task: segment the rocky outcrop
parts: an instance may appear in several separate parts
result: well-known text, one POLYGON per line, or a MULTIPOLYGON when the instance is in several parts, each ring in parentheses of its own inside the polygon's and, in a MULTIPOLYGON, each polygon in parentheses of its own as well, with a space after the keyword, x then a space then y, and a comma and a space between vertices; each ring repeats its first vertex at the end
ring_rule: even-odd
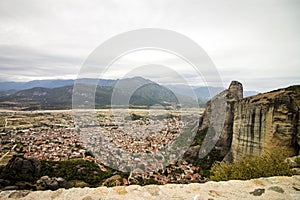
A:
MULTIPOLYGON (((233 121, 233 113, 234 109, 233 107, 234 103, 243 98, 243 87, 241 83, 237 81, 232 81, 228 89, 225 90, 219 94, 215 96, 210 100, 207 102, 205 110, 203 114, 200 119, 199 126, 200 130, 210 126, 212 117, 213 117, 212 111, 212 105, 216 105, 217 100, 222 99, 226 100, 223 102, 227 104, 226 110, 226 114, 227 118, 225 122, 226 125, 227 123, 229 128, 230 127, 233 121)), ((217 111, 218 110, 213 110, 213 111, 217 111)))
POLYGON ((35 182, 35 181, 40 175, 41 170, 46 170, 41 168, 41 163, 39 160, 31 158, 24 158, 23 155, 14 155, 13 157, 4 168, 1 174, 2 179, 0 179, 0 187, 2 190, 23 189, 46 190, 56 190, 60 188, 68 188, 70 187, 67 181, 62 178, 44 176, 35 182))
MULTIPOLYGON (((293 86, 286 88, 245 98, 242 97, 243 91, 242 84, 233 80, 228 89, 215 96, 207 103, 205 111, 200 120, 199 129, 203 136, 211 134, 210 140, 213 141, 209 145, 214 145, 218 155, 228 161, 233 161, 240 156, 253 155, 259 155, 263 152, 271 151, 275 148, 280 148, 290 156, 299 155, 300 145, 300 86, 293 86), (215 132, 219 133, 218 135, 210 132, 215 132), (209 130, 202 132, 200 130, 209 130)), ((198 145, 189 148, 184 157, 189 162, 201 158, 201 151, 203 145, 207 145, 204 141, 201 147, 198 145)), ((206 147, 204 149, 213 150, 206 147)))
POLYGON ((120 186, 108 188, 107 187, 89 188, 81 188, 61 189, 54 191, 17 191, 13 190, 7 191, 2 191, 0 194, 0 199, 5 200, 15 198, 26 200, 35 200, 48 199, 63 200, 67 199, 78 200, 105 199, 112 199, 116 200, 121 199, 143 200, 166 199, 187 199, 204 200, 208 199, 212 200, 229 199, 277 199, 285 199, 287 200, 300 199, 300 176, 295 176, 291 177, 277 177, 253 179, 248 181, 233 180, 225 182, 209 182, 202 184, 197 183, 187 184, 176 184, 156 185, 138 186, 140 185, 120 186))
MULTIPOLYGON (((218 141, 216 144, 216 149, 217 149, 223 154, 220 156, 226 156, 229 151, 231 147, 232 135, 234 119, 234 114, 235 104, 240 100, 243 98, 243 88, 241 83, 237 81, 232 81, 228 89, 229 90, 225 90, 226 97, 225 98, 226 102, 224 102, 226 105, 225 117, 222 131, 218 141)), ((222 113, 217 113, 215 114, 219 115, 222 113)))
POLYGON ((217 131, 221 131, 220 135, 217 142, 215 146, 219 151, 222 155, 220 156, 225 156, 229 152, 232 139, 232 131, 234 116, 234 107, 236 102, 243 98, 243 88, 241 83, 237 81, 232 81, 228 89, 222 92, 216 96, 211 99, 207 104, 204 114, 200 120, 199 129, 204 129, 208 127, 212 127, 215 129, 221 128, 223 130, 214 130, 217 131), (224 105, 218 105, 220 104, 226 104, 224 105))
POLYGON ((18 172, 22 175, 31 178, 33 178, 38 175, 41 169, 41 165, 40 161, 36 159, 26 158, 25 158, 21 155, 14 155, 13 157, 5 167, 3 172, 14 171, 18 172))
POLYGON ((300 109, 299 105, 300 99, 300 86, 294 86, 242 99, 235 104, 233 129, 232 136, 232 141, 230 153, 233 160, 240 156, 256 154, 260 154, 265 151, 270 151, 275 148, 280 148, 290 156, 294 156, 299 154, 300 136, 300 117, 299 119, 300 109))
POLYGON ((31 158, 25 158, 21 155, 14 155, 5 167, 1 173, 0 186, 0 188, 5 190, 14 189, 35 189, 35 184, 34 186, 33 182, 39 174, 41 169, 41 163, 39 160, 31 158))
POLYGON ((241 83, 237 81, 232 81, 228 89, 225 90, 211 99, 211 100, 207 102, 205 110, 199 121, 199 130, 197 134, 201 134, 202 139, 206 137, 202 145, 197 145, 189 148, 185 154, 183 158, 189 162, 192 162, 204 156, 200 155, 203 154, 205 157, 214 146, 220 157, 225 157, 229 153, 231 146, 233 128, 234 112, 234 107, 237 102, 243 98, 243 87, 241 83))

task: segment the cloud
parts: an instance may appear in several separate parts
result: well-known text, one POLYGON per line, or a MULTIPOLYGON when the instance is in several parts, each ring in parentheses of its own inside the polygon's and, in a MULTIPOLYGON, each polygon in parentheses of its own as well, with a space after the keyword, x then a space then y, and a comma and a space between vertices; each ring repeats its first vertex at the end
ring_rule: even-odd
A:
POLYGON ((43 78, 48 77, 48 78, 68 76, 72 75, 75 79, 74 72, 78 71, 80 67, 77 63, 81 60, 75 57, 66 56, 59 54, 57 55, 46 52, 42 52, 39 50, 16 46, 2 45, 0 47, 0 70, 1 74, 0 76, 0 80, 21 80, 19 81, 31 79, 43 78))
POLYGON ((36 0, 0 0, 0 81, 9 80, 29 80, 39 78, 61 78, 76 77, 79 69, 83 62, 94 49, 104 41, 117 34, 135 29, 152 27, 173 30, 185 35, 199 44, 213 60, 226 86, 231 80, 237 79, 244 83, 248 88, 259 91, 273 89, 282 85, 299 83, 300 75, 300 28, 299 24, 300 12, 300 2, 295 0, 288 1, 282 0, 268 0, 262 1, 258 0, 246 1, 237 0, 219 1, 215 0, 205 1, 156 0, 152 1, 140 0, 117 1, 105 0, 97 1, 71 0, 46 0, 42 1, 36 0))

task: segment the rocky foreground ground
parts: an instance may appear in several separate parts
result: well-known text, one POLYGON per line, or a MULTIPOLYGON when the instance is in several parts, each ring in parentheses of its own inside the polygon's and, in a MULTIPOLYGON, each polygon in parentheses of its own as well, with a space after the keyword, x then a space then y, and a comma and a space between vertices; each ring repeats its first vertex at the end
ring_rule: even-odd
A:
POLYGON ((225 182, 209 182, 202 184, 195 183, 189 184, 177 184, 155 185, 140 186, 136 185, 126 186, 120 186, 109 188, 105 187, 91 188, 81 188, 61 189, 54 191, 20 191, 12 190, 2 191, 0 194, 0 200, 13 199, 36 200, 46 200, 50 199, 65 200, 105 200, 128 199, 132 200, 137 199, 145 199, 149 200, 154 199, 181 199, 204 200, 239 199, 253 199, 257 200, 261 199, 280 200, 296 200, 300 199, 300 176, 286 177, 280 176, 282 177, 277 177, 254 179, 246 181, 237 180, 233 180, 225 182))

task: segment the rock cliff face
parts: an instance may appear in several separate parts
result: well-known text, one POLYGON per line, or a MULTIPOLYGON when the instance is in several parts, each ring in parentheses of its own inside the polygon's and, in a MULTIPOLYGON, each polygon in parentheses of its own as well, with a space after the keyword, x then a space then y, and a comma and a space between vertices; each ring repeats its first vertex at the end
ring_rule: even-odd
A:
MULTIPOLYGON (((243 98, 243 88, 241 83, 237 81, 232 81, 230 85, 228 90, 225 90, 226 97, 225 98, 226 110, 225 114, 225 118, 222 131, 219 139, 217 143, 216 144, 216 149, 221 150, 219 151, 223 154, 220 156, 224 156, 230 151, 232 139, 233 126, 234 120, 234 114, 235 104, 240 100, 243 98)), ((216 113, 219 115, 222 113, 216 113)))
MULTIPOLYGON (((225 115, 222 121, 216 122, 222 125, 220 130, 214 130, 220 132, 215 147, 219 154, 228 161, 234 161, 238 156, 253 155, 259 155, 265 151, 271 151, 272 149, 280 147, 291 156, 299 155, 300 145, 300 86, 294 86, 274 91, 245 98, 243 98, 243 89, 242 84, 233 80, 228 89, 222 92, 213 98, 208 102, 204 113, 200 120, 199 129, 204 130, 206 128, 214 126, 214 120, 218 120, 218 115, 225 115), (219 103, 225 104, 225 110, 219 109, 212 109, 219 103)), ((199 157, 200 146, 194 146, 186 153, 188 159, 199 157)), ((206 132, 201 134, 207 134, 206 132)))
POLYGON ((186 161, 191 162, 196 162, 200 158, 211 158, 210 151, 214 151, 217 155, 218 159, 223 159, 229 152, 231 147, 233 127, 234 113, 234 107, 237 102, 243 98, 243 88, 241 83, 237 81, 232 81, 228 89, 213 97, 211 100, 207 102, 205 110, 199 121, 199 126, 198 137, 205 138, 201 146, 199 144, 191 147, 186 152, 183 157, 186 161), (218 135, 214 134, 218 132, 218 135))
POLYGON ((240 156, 251 154, 260 154, 264 151, 268 151, 280 147, 291 156, 298 155, 299 153, 300 137, 300 120, 299 116, 300 110, 299 104, 300 100, 300 86, 294 86, 288 88, 282 89, 242 99, 235 104, 234 113, 234 118, 231 148, 230 153, 233 160, 240 156))

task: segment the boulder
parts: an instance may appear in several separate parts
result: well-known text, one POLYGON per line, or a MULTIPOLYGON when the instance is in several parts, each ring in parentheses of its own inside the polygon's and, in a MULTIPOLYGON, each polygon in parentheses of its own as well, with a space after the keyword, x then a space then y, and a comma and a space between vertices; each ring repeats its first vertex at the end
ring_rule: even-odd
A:
POLYGON ((37 176, 38 176, 40 172, 41 164, 39 160, 32 158, 25 158, 21 155, 14 155, 12 158, 5 167, 3 172, 6 173, 10 173, 8 172, 13 171, 18 172, 19 175, 23 177, 25 177, 29 179, 33 179, 37 176))
POLYGON ((42 176, 36 183, 36 189, 39 190, 56 190, 60 188, 68 188, 70 187, 67 181, 64 179, 60 177, 56 178, 57 177, 53 177, 51 178, 47 176, 42 176))

